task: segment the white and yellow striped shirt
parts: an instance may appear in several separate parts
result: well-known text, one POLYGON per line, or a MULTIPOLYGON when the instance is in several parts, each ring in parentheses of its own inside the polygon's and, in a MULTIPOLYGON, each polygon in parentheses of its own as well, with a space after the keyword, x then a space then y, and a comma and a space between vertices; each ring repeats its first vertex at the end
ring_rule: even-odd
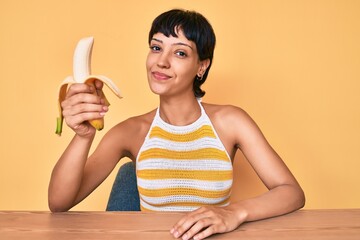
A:
POLYGON ((154 118, 153 122, 137 157, 137 181, 140 198, 141 210, 158 211, 192 211, 203 205, 225 206, 229 204, 229 201, 233 179, 233 172, 232 163, 230 158, 211 123, 201 104, 199 102, 201 109, 201 117, 192 124, 185 126, 174 126, 165 122, 160 118, 158 109, 154 118))

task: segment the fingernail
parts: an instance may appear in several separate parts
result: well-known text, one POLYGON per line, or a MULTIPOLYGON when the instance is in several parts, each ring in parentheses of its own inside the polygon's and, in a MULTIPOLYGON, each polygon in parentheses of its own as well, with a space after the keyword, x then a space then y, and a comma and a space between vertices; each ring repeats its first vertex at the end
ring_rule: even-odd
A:
POLYGON ((174 229, 173 227, 170 231, 171 235, 172 234, 174 233, 174 229))
POLYGON ((176 231, 174 233, 174 237, 177 238, 178 238, 180 234, 178 233, 180 232, 176 231))
POLYGON ((185 234, 184 236, 183 234, 182 240, 187 240, 188 238, 187 234, 185 234))

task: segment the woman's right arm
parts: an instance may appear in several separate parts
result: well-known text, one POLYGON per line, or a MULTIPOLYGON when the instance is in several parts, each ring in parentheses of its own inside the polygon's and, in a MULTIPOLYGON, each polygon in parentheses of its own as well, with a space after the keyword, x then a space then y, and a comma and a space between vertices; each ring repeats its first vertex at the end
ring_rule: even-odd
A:
POLYGON ((56 164, 52 172, 48 192, 48 201, 49 207, 52 212, 66 211, 75 205, 80 200, 77 200, 78 193, 83 179, 84 169, 93 138, 84 138, 76 134, 56 164))
MULTIPOLYGON (((92 93, 102 89, 102 84, 100 81, 96 83, 96 89, 86 84, 75 84, 70 87, 67 93, 66 99, 61 104, 63 109, 63 113, 66 123, 75 133, 75 135, 55 166, 52 173, 48 191, 48 195, 49 207, 51 211, 55 212, 68 210, 79 202, 89 194, 99 185, 106 174, 106 171, 96 171, 97 176, 93 176, 95 181, 84 181, 85 166, 87 162, 90 148, 94 138, 96 130, 88 123, 88 120, 95 119, 103 116, 107 110, 107 106, 104 105, 104 100, 92 93)), ((85 170, 92 172, 91 165, 85 170)), ((93 160, 92 162, 97 162, 93 160)))

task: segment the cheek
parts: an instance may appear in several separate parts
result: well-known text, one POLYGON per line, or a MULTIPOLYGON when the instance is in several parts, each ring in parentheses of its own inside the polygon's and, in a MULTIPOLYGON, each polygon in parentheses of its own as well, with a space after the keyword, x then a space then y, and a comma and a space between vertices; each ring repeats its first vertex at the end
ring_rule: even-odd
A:
POLYGON ((193 63, 188 63, 188 64, 180 66, 178 68, 179 73, 181 73, 184 77, 189 78, 192 80, 195 76, 197 73, 197 69, 193 63))
POLYGON ((146 69, 149 70, 150 65, 149 58, 149 54, 146 59, 145 66, 146 64, 146 69))
POLYGON ((146 68, 148 72, 154 64, 154 60, 155 61, 151 54, 148 54, 146 60, 146 68))

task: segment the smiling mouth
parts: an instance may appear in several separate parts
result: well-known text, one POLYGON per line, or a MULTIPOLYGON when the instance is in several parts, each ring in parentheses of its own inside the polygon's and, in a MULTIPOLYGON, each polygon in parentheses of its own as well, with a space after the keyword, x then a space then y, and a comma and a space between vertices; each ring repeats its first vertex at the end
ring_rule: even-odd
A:
POLYGON ((167 80, 171 78, 171 76, 165 74, 160 72, 155 71, 153 72, 152 73, 153 77, 158 80, 167 80))

